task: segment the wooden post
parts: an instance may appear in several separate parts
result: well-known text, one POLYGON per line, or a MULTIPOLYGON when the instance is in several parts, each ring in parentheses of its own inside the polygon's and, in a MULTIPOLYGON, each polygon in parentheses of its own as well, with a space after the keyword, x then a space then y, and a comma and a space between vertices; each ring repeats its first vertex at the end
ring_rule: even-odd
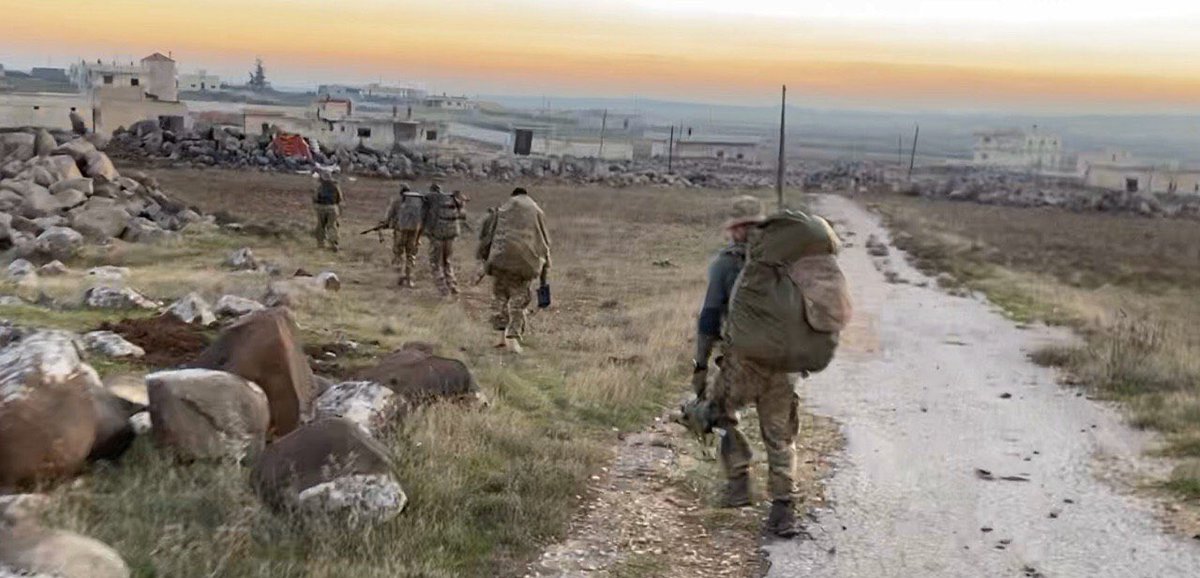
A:
POLYGON ((779 148, 777 168, 777 180, 776 187, 778 210, 782 211, 784 208, 784 199, 783 192, 784 186, 786 157, 785 152, 786 137, 785 133, 786 119, 786 84, 782 88, 780 125, 779 142, 779 148))
POLYGON ((908 178, 910 181, 914 169, 915 161, 915 154, 917 149, 917 145, 919 137, 919 123, 916 127, 911 151, 909 168, 908 169, 908 178))
POLYGON ((902 135, 898 135, 898 166, 903 167, 903 161, 902 156, 903 152, 902 135))
POLYGON ((605 133, 606 129, 607 117, 607 109, 604 109, 602 120, 602 125, 600 133, 598 155, 598 159, 603 160, 603 149, 605 133))
POLYGON ((668 174, 672 174, 673 151, 675 128, 672 124, 669 140, 668 153, 668 174))

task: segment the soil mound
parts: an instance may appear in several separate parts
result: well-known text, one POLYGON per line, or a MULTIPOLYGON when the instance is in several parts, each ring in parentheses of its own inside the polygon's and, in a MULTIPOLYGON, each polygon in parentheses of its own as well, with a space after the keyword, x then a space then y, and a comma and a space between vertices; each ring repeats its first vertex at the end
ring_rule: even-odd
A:
POLYGON ((145 350, 146 354, 140 361, 146 365, 158 368, 176 367, 192 361, 209 346, 210 338, 200 329, 168 314, 156 317, 136 319, 125 319, 115 323, 103 323, 98 329, 112 331, 145 350))

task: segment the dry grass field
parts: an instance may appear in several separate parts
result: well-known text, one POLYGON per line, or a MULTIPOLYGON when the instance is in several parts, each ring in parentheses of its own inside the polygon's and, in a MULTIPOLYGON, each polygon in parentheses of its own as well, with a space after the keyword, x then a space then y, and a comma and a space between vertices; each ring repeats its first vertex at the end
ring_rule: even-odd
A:
POLYGON ((1074 381, 1128 408, 1132 425, 1164 433, 1163 453, 1180 458, 1178 467, 1164 485, 1188 499, 1200 500, 1200 299, 1200 228, 1195 221, 1155 219, 1099 214, 1079 214, 1049 209, 1024 209, 878 195, 866 200, 882 213, 893 230, 896 244, 908 252, 919 267, 933 274, 948 273, 939 280, 946 285, 961 284, 984 293, 1018 319, 1036 319, 1072 327, 1084 337, 1082 347, 1045 349, 1034 356, 1036 361, 1065 367, 1074 381))
MULTIPOLYGON (((339 359, 333 370, 347 372, 410 340, 429 341, 471 366, 492 404, 485 410, 438 404, 411 417, 387 440, 411 504, 397 520, 364 533, 306 526, 263 509, 248 487, 246 469, 234 465, 173 463, 142 438, 117 467, 100 467, 73 483, 57 487, 52 522, 95 537, 117 548, 139 577, 261 576, 266 577, 428 577, 518 575, 540 547, 559 536, 586 497, 588 481, 608 460, 618 432, 638 429, 684 393, 697 305, 709 254, 722 243, 718 229, 730 192, 659 189, 535 188, 531 192, 547 212, 555 266, 551 276, 556 306, 533 316, 525 356, 512 357, 494 348, 500 337, 488 324, 489 284, 474 286, 473 234, 458 243, 455 259, 464 295, 454 302, 437 297, 423 256, 417 289, 396 289, 389 246, 357 233, 378 221, 396 183, 366 179, 343 183, 348 202, 342 230, 343 250, 338 255, 317 251, 308 230, 313 221, 309 200, 314 181, 306 176, 240 172, 159 170, 152 173, 177 197, 208 212, 226 211, 248 226, 246 232, 190 232, 181 241, 158 247, 124 246, 91 250, 71 267, 107 264, 131 267, 130 286, 165 302, 195 290, 210 300, 227 293, 262 299, 268 274, 224 272, 219 265, 228 252, 245 245, 289 275, 295 269, 336 271, 342 278, 342 291, 308 298, 295 310, 307 346, 349 339, 365 345, 361 351, 339 359)), ((119 313, 10 307, 2 315, 18 322, 83 330, 127 316, 119 313)), ((505 199, 512 186, 449 182, 469 194, 472 222, 505 199)), ((77 274, 44 281, 42 291, 63 302, 77 300, 85 281, 77 274)), ((105 362, 97 366, 109 379, 127 372, 139 376, 149 368, 105 362)))

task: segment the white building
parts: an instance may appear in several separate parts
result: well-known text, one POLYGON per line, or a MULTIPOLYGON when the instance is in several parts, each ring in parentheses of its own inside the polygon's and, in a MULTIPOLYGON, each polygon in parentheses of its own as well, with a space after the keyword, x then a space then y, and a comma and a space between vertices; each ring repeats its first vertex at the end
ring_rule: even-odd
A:
POLYGON ((98 60, 94 63, 84 61, 71 66, 68 73, 71 80, 78 88, 86 92, 92 92, 99 88, 137 88, 148 98, 156 100, 173 102, 178 100, 178 92, 176 76, 176 64, 174 60, 160 53, 155 53, 144 58, 138 63, 105 63, 98 60))
POLYGON ((365 97, 384 100, 390 100, 406 102, 411 101, 420 100, 426 97, 426 91, 418 87, 413 86, 387 85, 379 83, 370 83, 360 91, 365 97))
POLYGON ((974 164, 982 166, 1042 170, 1057 170, 1063 165, 1062 143, 1060 138, 1056 135, 1039 132, 1036 127, 1029 131, 1014 129, 988 131, 976 133, 976 141, 974 147, 974 164))
POLYGON ((466 96, 459 96, 436 95, 426 97, 422 102, 423 106, 434 109, 453 110, 471 110, 477 108, 477 104, 466 96))
POLYGON ((221 84, 219 76, 210 74, 203 68, 194 73, 180 74, 178 81, 178 88, 180 91, 193 92, 219 92, 221 89, 221 84))

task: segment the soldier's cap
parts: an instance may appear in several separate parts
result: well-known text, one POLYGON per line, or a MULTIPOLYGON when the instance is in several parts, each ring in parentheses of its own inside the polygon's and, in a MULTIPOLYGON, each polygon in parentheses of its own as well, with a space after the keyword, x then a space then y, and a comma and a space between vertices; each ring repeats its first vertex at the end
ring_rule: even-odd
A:
POLYGON ((761 223, 766 217, 762 201, 750 195, 741 195, 732 200, 731 205, 730 216, 724 223, 723 228, 728 229, 749 224, 761 223))
POLYGON ((518 187, 513 190, 512 195, 513 196, 524 195, 528 195, 528 191, 522 187, 518 187))
POLYGON ((401 182, 399 185, 400 192, 406 192, 411 191, 411 189, 410 185, 406 182, 401 182))

